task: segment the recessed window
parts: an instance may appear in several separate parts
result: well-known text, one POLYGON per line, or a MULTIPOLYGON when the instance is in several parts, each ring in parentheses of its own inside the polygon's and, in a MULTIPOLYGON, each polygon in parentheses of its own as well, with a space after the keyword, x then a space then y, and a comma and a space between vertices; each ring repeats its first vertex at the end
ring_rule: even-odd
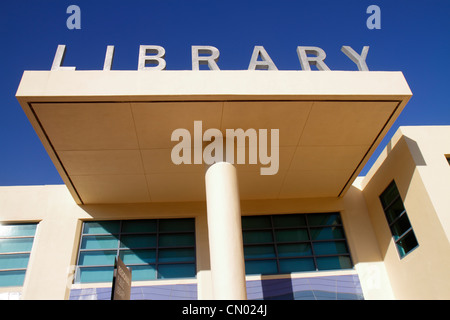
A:
POLYGON ((340 215, 339 213, 326 213, 322 214, 300 214, 278 215, 250 216, 242 217, 244 252, 246 274, 280 274, 297 272, 323 270, 346 269, 353 267, 340 215))
POLYGON ((408 217, 398 190, 394 181, 393 181, 380 196, 380 200, 393 237, 400 257, 402 258, 418 246, 418 243, 408 217))
POLYGON ((195 239, 195 219, 156 219, 154 220, 133 220, 84 222, 80 245, 75 281, 77 283, 102 282, 111 282, 113 277, 114 257, 119 256, 124 263, 132 270, 132 281, 177 278, 190 278, 196 276, 195 239))
POLYGON ((25 224, 4 224, 0 225, 0 287, 22 286, 24 281, 27 268, 32 247, 34 240, 37 224, 35 223, 27 223, 25 224))
POLYGON ((448 155, 447 154, 446 158, 450 166, 450 156, 448 155))

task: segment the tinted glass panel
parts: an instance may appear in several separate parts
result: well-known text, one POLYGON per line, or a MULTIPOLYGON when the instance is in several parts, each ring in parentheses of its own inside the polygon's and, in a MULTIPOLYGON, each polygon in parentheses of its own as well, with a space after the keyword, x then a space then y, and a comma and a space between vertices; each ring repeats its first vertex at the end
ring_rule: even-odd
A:
POLYGON ((79 278, 79 282, 86 282, 84 283, 93 282, 112 282, 113 276, 113 266, 109 267, 95 267, 79 268, 78 276, 79 278))
POLYGON ((114 251, 88 251, 80 253, 79 262, 78 264, 84 266, 107 265, 113 265, 114 263, 114 259, 116 256, 116 250, 112 250, 114 251))
POLYGON ((320 240, 339 239, 343 239, 345 238, 342 227, 324 227, 322 228, 311 228, 310 232, 312 240, 320 240))
POLYGON ((160 234, 159 239, 159 246, 162 247, 167 247, 186 246, 194 246, 195 244, 195 238, 193 234, 160 234))
POLYGON ((391 231, 394 238, 396 240, 405 232, 412 227, 410 223, 407 215, 405 214, 404 214, 397 220, 395 222, 392 226, 391 224, 391 231))
POLYGON ((316 255, 321 255, 340 254, 344 254, 348 253, 347 247, 345 243, 346 242, 336 242, 332 241, 334 242, 317 242, 313 244, 314 248, 314 251, 316 255))
POLYGON ((11 255, 0 255, 0 270, 9 269, 18 269, 27 268, 28 263, 30 254, 13 254, 11 255))
POLYGON ((418 246, 418 243, 413 231, 410 231, 400 240, 395 244, 397 244, 397 248, 401 257, 405 256, 408 252, 412 250, 418 246))
POLYGON ((347 256, 335 256, 333 257, 320 257, 316 258, 317 263, 318 267, 318 270, 325 270, 340 269, 344 269, 351 268, 352 266, 350 258, 347 256))
POLYGON ((121 247, 124 248, 141 248, 156 247, 156 235, 123 235, 121 238, 121 247))
POLYGON ((312 255, 311 247, 309 243, 302 243, 300 244, 278 244, 277 247, 279 257, 284 257, 303 256, 312 255))
POLYGON ((22 286, 24 281, 25 275, 26 270, 17 270, 13 271, 0 271, 0 287, 21 286, 22 286))
POLYGON ((195 223, 194 219, 165 219, 159 221, 159 231, 162 232, 166 232, 185 231, 194 231, 195 227, 195 223))
POLYGON ((268 243, 273 242, 272 232, 270 231, 244 231, 243 234, 243 242, 244 244, 263 243, 268 243))
POLYGON ((120 257, 125 264, 138 264, 155 263, 156 261, 156 251, 155 249, 145 250, 138 250, 134 249, 136 250, 121 250, 120 253, 120 257))
POLYGON ((308 223, 310 226, 327 225, 334 225, 338 224, 338 225, 342 224, 339 214, 312 214, 308 215, 308 223))
POLYGON ((83 233, 86 234, 112 234, 119 233, 120 226, 120 222, 118 221, 105 221, 101 222, 85 222, 84 225, 83 233))
POLYGON ((113 249, 118 247, 118 238, 115 236, 109 235, 106 235, 102 236, 84 236, 81 245, 81 249, 113 249))
POLYGON ((7 225, 0 225, 0 237, 6 237, 27 236, 34 236, 35 234, 37 224, 25 224, 9 225, 5 224, 7 225))
POLYGON ((132 272, 132 281, 156 280, 156 266, 154 265, 140 265, 138 266, 132 266, 130 267, 132 272))
POLYGON ((247 258, 251 259, 256 258, 276 258, 274 246, 272 245, 259 245, 257 246, 244 246, 244 257, 247 258))
POLYGON ((195 250, 190 248, 186 248, 188 249, 160 249, 158 255, 158 259, 160 263, 167 262, 191 262, 195 260, 195 250))
POLYGON ((127 221, 127 220, 122 222, 122 233, 147 233, 156 232, 156 220, 133 220, 127 221))
POLYGON ((393 200, 397 198, 399 195, 398 190, 394 182, 392 182, 383 193, 380 197, 381 202, 384 209, 385 208, 390 204, 391 204, 393 200))
POLYGON ((278 273, 278 270, 276 260, 248 260, 250 261, 245 261, 245 270, 246 274, 274 274, 278 273))
POLYGON ((34 238, 14 238, 12 239, 0 239, 0 253, 22 252, 32 251, 31 250, 34 238))
POLYGON ((299 272, 308 271, 314 271, 315 267, 314 262, 312 258, 303 258, 299 259, 282 259, 279 261, 280 265, 280 272, 283 273, 299 272))
POLYGON ((306 241, 309 239, 308 236, 308 231, 305 229, 296 229, 292 230, 288 229, 289 230, 276 230, 275 233, 276 241, 279 242, 285 242, 302 241, 306 241))
POLYGON ((158 268, 158 278, 161 279, 178 278, 182 278, 195 277, 196 272, 195 268, 195 264, 166 264, 168 265, 161 264, 158 268))
POLYGON ((394 201, 395 202, 391 204, 385 212, 387 220, 388 220, 389 224, 393 221, 405 211, 401 198, 398 198, 398 199, 394 201))
POLYGON ((247 229, 260 229, 271 228, 271 225, 270 216, 252 216, 250 217, 242 217, 242 229, 246 230, 247 229))
POLYGON ((305 227, 306 225, 305 215, 277 215, 273 217, 274 228, 293 227, 305 227))

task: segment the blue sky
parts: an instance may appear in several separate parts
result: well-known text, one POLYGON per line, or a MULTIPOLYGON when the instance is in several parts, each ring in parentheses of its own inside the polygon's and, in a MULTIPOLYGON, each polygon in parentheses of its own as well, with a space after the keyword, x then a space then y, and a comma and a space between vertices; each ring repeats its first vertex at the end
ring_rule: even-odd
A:
POLYGON ((91 1, 83 0, 1 0, 0 5, 1 72, 0 84, 0 185, 28 185, 61 184, 61 179, 16 99, 15 94, 24 70, 50 70, 57 44, 65 44, 67 48, 64 66, 76 66, 78 70, 101 70, 107 45, 115 45, 114 70, 137 70, 139 45, 160 45, 166 49, 167 70, 191 70, 191 45, 212 45, 220 50, 219 68, 226 70, 247 70, 254 45, 264 46, 279 70, 301 70, 295 48, 300 45, 321 47, 327 52, 326 64, 333 70, 356 70, 356 66, 340 51, 341 45, 349 45, 359 53, 364 45, 371 46, 366 62, 371 71, 402 71, 413 93, 413 97, 381 145, 382 148, 400 125, 450 125, 449 81, 450 67, 450 0, 413 1, 409 0, 371 1, 359 0, 324 1, 262 0, 257 1, 233 0, 224 1, 206 0, 174 1, 170 0, 91 1), (81 8, 81 30, 70 30, 66 27, 67 7, 73 4, 81 8), (366 8, 373 3, 381 8, 381 29, 368 30, 366 8))

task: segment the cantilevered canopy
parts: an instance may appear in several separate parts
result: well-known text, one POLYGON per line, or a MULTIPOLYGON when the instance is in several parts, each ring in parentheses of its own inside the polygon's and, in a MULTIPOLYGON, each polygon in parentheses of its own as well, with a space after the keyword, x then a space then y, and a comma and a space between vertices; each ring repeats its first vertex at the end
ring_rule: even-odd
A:
POLYGON ((279 169, 276 175, 260 175, 260 168, 269 165, 247 163, 237 165, 241 199, 261 199, 341 197, 349 187, 402 110, 411 96, 411 92, 401 72, 300 71, 25 71, 18 90, 17 98, 74 198, 78 204, 192 201, 205 201, 204 181, 205 166, 201 164, 172 164, 171 150, 178 142, 171 141, 171 134, 175 129, 184 128, 191 132, 193 148, 194 132, 194 121, 202 121, 202 129, 217 128, 225 134, 225 129, 267 129, 270 142, 270 129, 279 129, 279 169))

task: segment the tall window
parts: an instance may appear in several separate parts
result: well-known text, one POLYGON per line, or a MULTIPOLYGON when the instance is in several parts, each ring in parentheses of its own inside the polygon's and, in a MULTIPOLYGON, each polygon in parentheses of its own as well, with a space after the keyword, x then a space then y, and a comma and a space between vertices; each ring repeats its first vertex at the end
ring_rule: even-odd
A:
POLYGON ((0 287, 21 286, 23 285, 33 243, 37 224, 35 223, 28 223, 24 224, 0 224, 0 287))
POLYGON ((111 282, 113 277, 114 257, 119 256, 126 265, 132 269, 132 281, 174 278, 196 277, 195 244, 195 219, 156 219, 154 220, 132 220, 84 222, 80 245, 75 281, 79 283, 94 282, 111 282))
POLYGON ((380 200, 393 237, 399 254, 401 258, 417 247, 418 243, 408 217, 398 190, 394 181, 393 181, 380 196, 380 200))
POLYGON ((341 218, 339 213, 324 213, 322 214, 297 214, 250 216, 242 217, 244 252, 246 274, 279 274, 295 272, 352 268, 352 263, 345 236, 341 218))

